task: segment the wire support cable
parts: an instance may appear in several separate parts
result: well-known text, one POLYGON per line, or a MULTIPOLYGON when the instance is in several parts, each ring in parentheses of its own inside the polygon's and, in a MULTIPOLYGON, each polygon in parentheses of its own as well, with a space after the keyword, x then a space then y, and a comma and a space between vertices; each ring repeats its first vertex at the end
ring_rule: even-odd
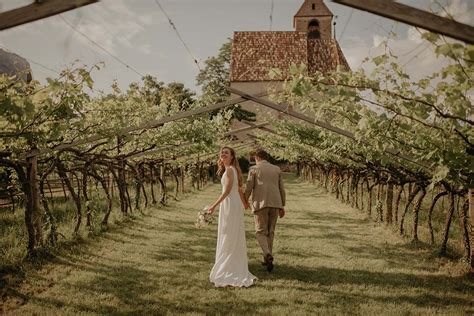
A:
POLYGON ((90 42, 99 48, 118 62, 123 65, 130 70, 134 72, 141 77, 144 77, 144 74, 141 73, 133 67, 121 60, 120 58, 113 54, 95 41, 93 40, 84 33, 80 31, 69 22, 61 15, 58 15, 64 22, 76 32, 85 38, 90 42))
POLYGON ((271 6, 270 10, 269 23, 270 21, 269 31, 272 31, 273 18, 274 4, 274 0, 271 0, 271 6))
POLYGON ((201 70, 198 60, 197 59, 192 53, 189 47, 184 40, 178 30, 176 26, 167 13, 161 5, 158 0, 155 0, 155 2, 165 16, 168 20, 169 23, 175 32, 178 38, 181 42, 185 48, 190 57, 192 58, 197 67, 200 72, 201 70))

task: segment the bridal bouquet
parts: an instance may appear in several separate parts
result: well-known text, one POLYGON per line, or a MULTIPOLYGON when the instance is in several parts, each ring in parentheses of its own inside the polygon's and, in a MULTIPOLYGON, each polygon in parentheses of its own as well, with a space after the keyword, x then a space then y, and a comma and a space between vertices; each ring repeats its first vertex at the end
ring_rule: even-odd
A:
POLYGON ((214 217, 213 214, 208 213, 209 206, 205 206, 202 210, 198 212, 198 216, 196 220, 195 225, 197 228, 201 228, 206 226, 210 224, 214 221, 214 217))

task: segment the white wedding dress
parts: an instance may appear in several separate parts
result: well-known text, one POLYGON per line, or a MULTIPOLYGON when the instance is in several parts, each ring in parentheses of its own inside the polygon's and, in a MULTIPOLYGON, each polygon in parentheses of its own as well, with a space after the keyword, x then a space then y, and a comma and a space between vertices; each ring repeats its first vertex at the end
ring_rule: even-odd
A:
POLYGON ((216 254, 215 263, 210 274, 210 280, 217 287, 233 286, 238 287, 247 287, 252 285, 257 278, 249 272, 244 222, 244 208, 238 190, 238 177, 236 169, 231 167, 226 170, 222 177, 221 182, 224 191, 224 183, 227 170, 231 170, 234 174, 232 188, 228 196, 220 203, 216 254))

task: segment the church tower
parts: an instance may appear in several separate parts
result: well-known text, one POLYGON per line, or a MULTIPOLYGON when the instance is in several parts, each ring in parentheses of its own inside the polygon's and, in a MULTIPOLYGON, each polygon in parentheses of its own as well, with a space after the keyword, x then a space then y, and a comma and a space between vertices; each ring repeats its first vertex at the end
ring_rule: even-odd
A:
POLYGON ((298 32, 306 32, 308 35, 308 39, 317 39, 330 40, 332 37, 332 21, 333 15, 331 12, 322 0, 305 0, 293 19, 295 31, 298 32))
MULTIPOLYGON (((291 69, 293 65, 306 65, 308 74, 312 75, 318 72, 328 74, 338 69, 345 70, 351 70, 339 45, 332 35, 332 23, 333 15, 322 0, 297 0, 301 5, 294 17, 294 31, 243 31, 235 32, 233 37, 230 76, 230 86, 250 94, 258 93, 263 91, 282 90, 285 81, 292 78, 291 69), (275 73, 274 69, 280 70, 275 73)), ((248 111, 256 113, 256 122, 264 122, 271 118, 280 118, 283 114, 267 109, 252 101, 242 102, 242 108, 248 111)), ((234 128, 245 127, 246 124, 233 120, 234 128)), ((240 139, 246 139, 250 137, 243 133, 236 136, 240 139)))
POLYGON ((282 82, 292 77, 289 71, 292 65, 306 64, 310 75, 316 72, 327 73, 334 71, 339 67, 346 70, 350 68, 338 43, 332 35, 332 26, 333 14, 325 4, 323 0, 297 0, 302 3, 294 17, 294 31, 254 31, 234 32, 231 61, 230 80, 233 87, 245 89, 249 86, 255 87, 253 91, 258 91, 257 86, 261 83, 260 90, 265 89, 264 83, 273 82, 282 82), (275 74, 271 69, 279 69, 281 73, 275 74))

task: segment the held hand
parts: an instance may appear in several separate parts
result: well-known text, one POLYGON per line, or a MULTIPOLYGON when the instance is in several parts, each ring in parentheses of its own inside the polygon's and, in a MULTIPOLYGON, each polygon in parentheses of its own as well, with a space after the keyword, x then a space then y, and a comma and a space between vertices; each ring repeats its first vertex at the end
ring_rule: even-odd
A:
POLYGON ((210 207, 209 209, 208 207, 207 213, 212 214, 215 212, 215 207, 210 207))
POLYGON ((246 200, 243 204, 245 210, 249 209, 250 207, 249 203, 248 203, 246 200))
POLYGON ((282 218, 285 216, 285 211, 283 208, 279 210, 279 217, 282 218))

